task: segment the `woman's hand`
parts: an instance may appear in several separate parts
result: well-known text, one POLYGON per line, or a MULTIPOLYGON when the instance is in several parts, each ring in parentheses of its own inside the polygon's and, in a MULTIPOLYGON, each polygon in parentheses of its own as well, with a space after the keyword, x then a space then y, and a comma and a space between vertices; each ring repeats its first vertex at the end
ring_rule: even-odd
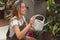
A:
POLYGON ((35 21, 35 16, 33 16, 30 20, 29 24, 31 24, 32 25, 35 21))

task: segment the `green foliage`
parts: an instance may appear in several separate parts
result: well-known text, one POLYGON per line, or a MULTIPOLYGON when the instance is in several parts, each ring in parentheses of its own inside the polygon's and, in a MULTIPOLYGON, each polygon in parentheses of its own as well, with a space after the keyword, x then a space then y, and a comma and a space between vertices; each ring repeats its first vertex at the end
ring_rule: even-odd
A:
POLYGON ((4 4, 1 0, 0 2, 0 6, 1 8, 4 4))
POLYGON ((9 20, 12 16, 12 10, 8 10, 8 12, 6 13, 8 13, 5 17, 9 20))
POLYGON ((50 34, 54 37, 56 37, 57 36, 59 31, 60 31, 60 15, 59 17, 60 13, 60 10, 59 12, 60 8, 60 4, 57 4, 53 1, 55 0, 48 0, 47 3, 47 9, 50 15, 51 16, 47 17, 46 22, 48 22, 53 21, 51 23, 46 26, 47 31, 46 29, 46 31, 50 32, 50 34))

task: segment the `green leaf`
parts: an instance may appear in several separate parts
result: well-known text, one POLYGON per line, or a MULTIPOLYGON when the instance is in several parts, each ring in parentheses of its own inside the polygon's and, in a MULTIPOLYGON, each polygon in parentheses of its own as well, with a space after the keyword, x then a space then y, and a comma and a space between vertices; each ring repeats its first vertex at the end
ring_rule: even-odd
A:
POLYGON ((60 32, 60 28, 59 27, 56 31, 56 34, 59 30, 60 32))
POLYGON ((0 2, 0 6, 1 8, 4 4, 1 0, 0 2))
POLYGON ((58 26, 56 25, 54 25, 52 32, 55 37, 56 31, 58 28, 58 26))

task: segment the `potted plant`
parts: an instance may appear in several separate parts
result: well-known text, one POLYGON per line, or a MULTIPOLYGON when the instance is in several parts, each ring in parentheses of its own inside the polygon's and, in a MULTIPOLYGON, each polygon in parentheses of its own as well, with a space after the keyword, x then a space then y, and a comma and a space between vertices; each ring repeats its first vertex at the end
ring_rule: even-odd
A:
MULTIPOLYGON (((59 31, 60 33, 60 15, 59 17, 60 13, 60 4, 55 3, 55 0, 48 0, 47 3, 47 9, 49 13, 49 17, 46 17, 46 22, 50 22, 51 20, 51 23, 47 25, 46 24, 46 28, 44 30, 48 32, 49 32, 49 33, 51 36, 51 40, 58 40, 57 36, 58 37, 60 38, 59 31)), ((59 38, 59 40, 60 40, 60 39, 59 38)))

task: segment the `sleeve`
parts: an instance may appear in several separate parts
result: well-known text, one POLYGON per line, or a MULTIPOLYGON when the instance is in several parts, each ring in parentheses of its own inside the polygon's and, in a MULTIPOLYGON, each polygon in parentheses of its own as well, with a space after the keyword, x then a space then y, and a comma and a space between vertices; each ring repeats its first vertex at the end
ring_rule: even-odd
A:
POLYGON ((14 25, 18 25, 18 21, 17 20, 13 20, 12 22, 11 20, 11 26, 14 27, 14 25))

